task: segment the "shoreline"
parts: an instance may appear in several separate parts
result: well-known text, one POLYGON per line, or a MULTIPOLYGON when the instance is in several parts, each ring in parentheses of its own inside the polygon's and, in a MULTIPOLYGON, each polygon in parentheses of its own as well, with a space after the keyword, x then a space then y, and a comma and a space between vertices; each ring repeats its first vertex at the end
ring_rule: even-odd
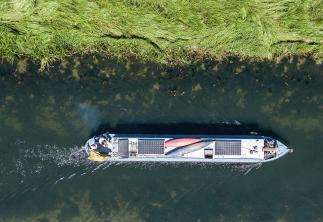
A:
MULTIPOLYGON (((139 58, 132 57, 124 58, 125 57, 108 56, 96 53, 84 53, 80 54, 75 54, 54 60, 47 64, 42 64, 41 62, 29 57, 22 57, 14 59, 0 59, 0 66, 4 75, 7 69, 14 73, 16 77, 20 77, 25 76, 27 72, 41 75, 48 74, 53 77, 56 70, 62 73, 69 73, 77 80, 79 79, 78 72, 84 69, 90 72, 97 70, 95 76, 108 75, 104 69, 108 68, 110 73, 117 66, 122 66, 119 68, 128 71, 135 68, 142 70, 146 69, 161 72, 172 72, 175 76, 183 74, 185 75, 193 69, 200 70, 212 70, 216 73, 218 73, 218 67, 225 67, 229 68, 229 64, 235 68, 232 71, 232 75, 237 75, 245 72, 246 67, 251 67, 256 70, 257 65, 272 67, 270 68, 275 70, 277 66, 282 67, 285 65, 292 66, 299 70, 308 65, 313 65, 316 67, 321 67, 323 63, 310 56, 285 56, 269 59, 241 58, 242 57, 230 55, 226 57, 213 59, 206 57, 192 60, 191 63, 185 64, 162 64, 151 61, 143 61, 139 58)), ((149 78, 149 71, 145 71, 145 75, 149 78)))

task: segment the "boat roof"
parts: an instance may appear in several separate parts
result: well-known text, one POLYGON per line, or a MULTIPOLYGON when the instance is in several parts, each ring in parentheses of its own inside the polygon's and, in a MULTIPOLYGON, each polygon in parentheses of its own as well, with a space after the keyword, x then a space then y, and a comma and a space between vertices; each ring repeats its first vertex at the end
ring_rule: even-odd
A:
POLYGON ((265 136, 259 135, 234 135, 230 134, 225 135, 211 134, 123 134, 125 133, 119 134, 118 133, 116 134, 110 133, 111 136, 121 138, 180 138, 187 137, 206 138, 210 138, 237 139, 259 139, 270 138, 265 136))

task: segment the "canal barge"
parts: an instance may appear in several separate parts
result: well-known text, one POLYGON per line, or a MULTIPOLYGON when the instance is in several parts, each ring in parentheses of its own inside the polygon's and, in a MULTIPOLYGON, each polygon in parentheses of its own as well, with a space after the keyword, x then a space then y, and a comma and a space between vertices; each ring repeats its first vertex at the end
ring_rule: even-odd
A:
POLYGON ((114 134, 106 133, 99 136, 95 136, 87 141, 84 147, 90 161, 96 161, 138 162, 202 162, 225 163, 260 163, 269 162, 280 158, 286 154, 293 151, 281 142, 270 137, 258 135, 186 135, 174 134, 170 135, 148 134, 114 134))

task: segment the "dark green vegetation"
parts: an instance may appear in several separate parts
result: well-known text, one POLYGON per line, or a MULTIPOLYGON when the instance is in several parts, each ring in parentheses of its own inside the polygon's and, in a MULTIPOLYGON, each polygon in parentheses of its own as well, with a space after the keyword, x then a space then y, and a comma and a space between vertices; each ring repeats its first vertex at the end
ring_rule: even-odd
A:
MULTIPOLYGON (((1 63, 0 75, 0 222, 27 221, 128 221, 152 221, 156 222, 175 221, 220 221, 318 222, 323 220, 322 136, 323 132, 323 77, 320 73, 323 66, 304 58, 282 59, 280 63, 264 61, 260 62, 247 62, 233 57, 224 61, 199 63, 179 68, 161 68, 154 65, 135 63, 123 63, 100 56, 76 56, 60 62, 55 62, 47 69, 39 72, 39 65, 27 59, 12 63, 1 63), (92 165, 84 160, 84 156, 71 158, 70 154, 78 150, 84 141, 99 130, 111 130, 131 129, 142 130, 143 125, 156 129, 153 124, 171 124, 170 130, 185 122, 200 124, 206 129, 210 124, 236 120, 248 125, 253 132, 263 130, 269 135, 279 138, 296 151, 292 154, 245 174, 242 166, 223 166, 151 165, 151 167, 134 165, 92 165)), ((191 132, 193 128, 182 128, 182 132, 191 132)))
POLYGON ((322 61, 322 0, 247 0, 216 1, 212 0, 201 1, 135 0, 112 1, 60 0, 53 1, 37 0, 2 0, 0 6, 0 57, 12 59, 21 56, 26 56, 39 61, 44 65, 50 61, 75 53, 83 53, 96 52, 117 57, 135 57, 145 61, 152 61, 163 64, 181 64, 204 58, 222 58, 228 55, 236 55, 242 58, 270 59, 277 56, 296 55, 304 54, 313 56, 318 61, 322 61))

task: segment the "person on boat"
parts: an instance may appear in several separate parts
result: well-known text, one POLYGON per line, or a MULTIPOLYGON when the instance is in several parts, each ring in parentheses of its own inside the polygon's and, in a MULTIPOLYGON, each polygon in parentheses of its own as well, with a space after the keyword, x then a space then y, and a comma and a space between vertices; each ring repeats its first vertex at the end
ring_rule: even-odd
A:
POLYGON ((108 155, 111 151, 110 147, 111 147, 110 143, 104 138, 99 137, 95 137, 88 140, 85 146, 85 150, 88 155, 92 154, 91 153, 91 151, 96 152, 102 155, 108 155))
POLYGON ((109 154, 111 151, 111 143, 109 142, 108 141, 105 137, 100 137, 97 144, 97 148, 96 148, 99 153, 102 154, 109 154))

